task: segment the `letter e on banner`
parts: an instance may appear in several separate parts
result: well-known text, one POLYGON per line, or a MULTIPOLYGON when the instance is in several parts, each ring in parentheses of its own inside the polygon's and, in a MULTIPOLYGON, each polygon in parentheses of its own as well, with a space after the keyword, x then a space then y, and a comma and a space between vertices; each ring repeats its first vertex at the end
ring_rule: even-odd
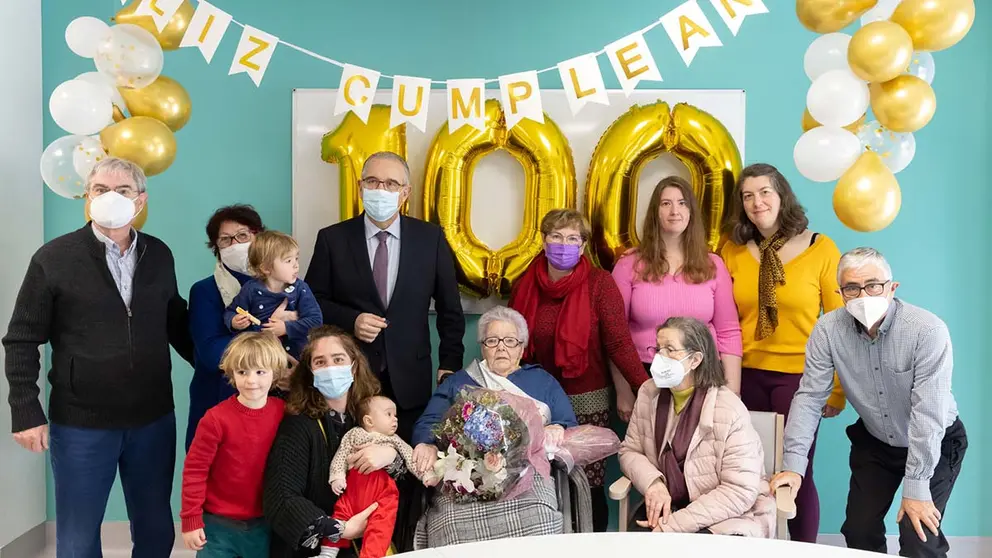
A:
POLYGON ((662 77, 644 38, 642 33, 637 32, 614 42, 607 46, 605 50, 625 95, 629 97, 641 81, 662 81, 662 77))
POLYGON ((244 28, 228 75, 247 73, 255 84, 259 86, 278 42, 278 38, 246 24, 244 28))

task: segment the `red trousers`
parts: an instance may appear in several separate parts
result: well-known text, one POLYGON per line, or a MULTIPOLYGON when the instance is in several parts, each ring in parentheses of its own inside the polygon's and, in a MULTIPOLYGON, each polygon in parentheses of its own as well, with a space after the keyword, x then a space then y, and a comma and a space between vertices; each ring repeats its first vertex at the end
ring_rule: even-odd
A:
MULTIPOLYGON (((344 522, 376 502, 380 505, 369 517, 360 550, 360 558, 381 558, 387 555, 391 542, 397 516, 399 495, 396 483, 383 469, 365 475, 352 468, 346 475, 347 488, 336 503, 333 517, 344 522)), ((347 549, 351 542, 341 538, 336 544, 325 539, 323 545, 347 549)))

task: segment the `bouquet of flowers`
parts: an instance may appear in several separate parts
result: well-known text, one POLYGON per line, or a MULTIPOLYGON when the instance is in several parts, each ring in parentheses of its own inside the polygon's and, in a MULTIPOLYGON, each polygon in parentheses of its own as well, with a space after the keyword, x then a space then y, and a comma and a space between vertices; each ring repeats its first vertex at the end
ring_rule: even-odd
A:
POLYGON ((440 450, 433 471, 443 490, 459 502, 489 501, 512 498, 531 487, 535 471, 549 476, 549 465, 545 458, 542 467, 543 429, 539 412, 532 402, 505 392, 499 392, 481 388, 467 387, 460 392, 453 405, 434 429, 440 450))

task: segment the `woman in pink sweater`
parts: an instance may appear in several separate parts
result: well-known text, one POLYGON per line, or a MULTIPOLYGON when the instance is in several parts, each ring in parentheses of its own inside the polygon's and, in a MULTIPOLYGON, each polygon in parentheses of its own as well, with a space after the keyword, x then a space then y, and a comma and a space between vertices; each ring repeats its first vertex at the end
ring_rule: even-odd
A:
MULTIPOLYGON (((705 324, 715 338, 728 388, 739 395, 742 347, 741 332, 730 276, 720 257, 709 252, 706 242, 704 227, 691 185, 681 177, 671 176, 662 180, 654 189, 644 220, 640 245, 617 262, 612 273, 623 299, 631 335, 647 371, 652 360, 656 329, 670 317, 693 317, 705 324)), ((617 387, 617 402, 622 418, 627 419, 633 407, 634 395, 625 382, 614 382, 617 387)))

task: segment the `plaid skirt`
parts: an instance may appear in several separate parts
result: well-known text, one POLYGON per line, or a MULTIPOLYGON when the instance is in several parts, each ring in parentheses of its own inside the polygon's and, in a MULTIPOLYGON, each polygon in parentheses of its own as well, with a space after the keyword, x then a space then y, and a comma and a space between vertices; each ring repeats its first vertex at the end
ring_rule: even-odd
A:
MULTIPOLYGON (((580 425, 588 424, 606 428, 610 428, 610 415, 611 393, 609 387, 598 390, 581 394, 569 395, 575 414, 580 425)), ((595 488, 601 487, 605 484, 606 468, 606 460, 602 460, 583 467, 590 487, 595 488)))
POLYGON ((511 500, 490 502, 457 503, 443 492, 437 491, 429 508, 417 524, 414 540, 414 550, 506 538, 562 534, 563 520, 558 508, 557 499, 553 481, 536 476, 531 489, 511 500))

